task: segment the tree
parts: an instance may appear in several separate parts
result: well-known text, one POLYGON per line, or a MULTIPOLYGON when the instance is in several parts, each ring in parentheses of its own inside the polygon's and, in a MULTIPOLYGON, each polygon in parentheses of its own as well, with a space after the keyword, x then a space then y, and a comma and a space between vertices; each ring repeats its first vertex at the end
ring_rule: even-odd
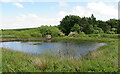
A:
POLYGON ((117 33, 120 34, 120 20, 119 18, 118 23, 117 33))
POLYGON ((91 18, 91 24, 94 24, 92 25, 96 24, 96 19, 92 13, 91 18))
POLYGON ((63 21, 60 21, 60 25, 59 26, 60 30, 64 31, 62 32, 66 34, 64 35, 68 35, 70 33, 71 29, 74 25, 75 24, 79 24, 79 23, 81 19, 79 16, 71 15, 67 16, 69 15, 65 16, 66 17, 61 20, 63 21))
POLYGON ((98 25, 95 25, 93 33, 96 34, 104 33, 104 31, 100 28, 96 26, 98 25))
POLYGON ((56 37, 62 35, 64 35, 57 27, 53 26, 42 26, 38 28, 38 30, 42 35, 44 37, 49 34, 53 36, 51 37, 56 37))
POLYGON ((38 38, 42 37, 42 34, 38 32, 34 32, 34 31, 29 34, 33 37, 40 37, 38 38))
POLYGON ((105 22, 110 26, 112 27, 110 28, 117 28, 118 26, 118 20, 114 19, 111 19, 105 22))
POLYGON ((78 34, 81 30, 79 29, 81 29, 79 25, 78 24, 74 24, 74 25, 71 29, 72 32, 78 32, 78 34))
POLYGON ((51 34, 51 31, 49 26, 42 26, 38 28, 39 32, 43 35, 43 37, 46 35, 51 34))
POLYGON ((106 33, 111 30, 111 26, 106 23, 106 22, 98 20, 97 22, 97 26, 103 30, 104 32, 105 33, 106 33))
POLYGON ((115 19, 111 19, 107 21, 97 20, 96 19, 92 13, 91 17, 84 17, 80 18, 79 16, 73 15, 68 15, 63 18, 61 22, 60 20, 60 25, 58 26, 60 30, 64 33, 66 34, 64 35, 68 35, 70 32, 71 31, 75 31, 79 32, 79 31, 83 32, 87 34, 98 33, 96 34, 101 33, 114 33, 112 32, 116 33, 120 33, 119 29, 118 31, 119 27, 118 29, 119 24, 118 24, 120 21, 115 19), (78 25, 75 25, 76 24, 78 25))
POLYGON ((94 30, 94 28, 92 24, 86 24, 84 30, 83 28, 83 32, 85 32, 87 34, 92 34, 94 30))

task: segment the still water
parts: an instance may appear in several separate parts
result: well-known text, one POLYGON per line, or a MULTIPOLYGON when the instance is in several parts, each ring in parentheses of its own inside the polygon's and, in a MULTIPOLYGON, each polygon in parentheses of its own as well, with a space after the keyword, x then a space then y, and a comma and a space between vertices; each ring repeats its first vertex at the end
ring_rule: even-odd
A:
POLYGON ((82 41, 78 43, 72 43, 56 42, 3 42, 1 47, 0 45, 0 47, 5 48, 12 50, 19 51, 27 53, 34 55, 37 55, 35 56, 44 54, 51 55, 55 55, 56 53, 56 55, 60 54, 58 55, 71 56, 73 57, 78 56, 83 56, 90 52, 91 51, 95 50, 100 47, 107 44, 103 43, 91 42, 82 41), (42 43, 42 45, 28 45, 31 43, 42 43))

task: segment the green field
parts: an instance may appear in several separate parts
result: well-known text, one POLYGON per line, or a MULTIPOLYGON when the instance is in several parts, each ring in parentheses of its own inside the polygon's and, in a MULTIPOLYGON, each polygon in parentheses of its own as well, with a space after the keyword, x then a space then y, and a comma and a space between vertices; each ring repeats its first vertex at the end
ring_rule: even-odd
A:
POLYGON ((114 38, 102 38, 82 37, 56 37, 58 38, 53 38, 52 42, 53 41, 75 41, 84 40, 91 41, 104 42, 108 44, 104 46, 103 46, 96 50, 88 54, 84 57, 75 58, 71 58, 56 56, 52 55, 54 56, 43 55, 39 56, 34 56, 20 52, 10 50, 6 49, 2 49, 2 71, 5 72, 117 72, 119 68, 118 67, 118 39, 114 38))
MULTIPOLYGON (((43 39, 47 41, 58 42, 70 42, 68 43, 74 42, 78 42, 82 40, 85 41, 98 42, 107 43, 107 45, 101 47, 87 54, 86 56, 77 58, 67 57, 62 57, 58 55, 53 55, 51 56, 46 54, 39 56, 33 56, 25 53, 14 51, 7 49, 2 48, 2 71, 5 72, 116 72, 119 70, 118 63, 118 39, 120 39, 120 36, 118 36, 120 33, 120 24, 120 20, 116 19, 112 19, 105 21, 100 20, 96 20, 96 19, 93 14, 89 17, 82 17, 75 15, 67 15, 59 22, 61 23, 56 26, 48 26, 46 25, 35 28, 15 29, 1 29, 0 32, 1 32, 0 37, 3 40, 0 40, 4 42, 8 40, 9 41, 25 40, 26 39, 30 40, 39 39, 39 41, 43 39), (50 36, 51 38, 47 37, 50 36), (51 40, 46 40, 49 39, 51 40)), ((38 45, 36 44, 30 44, 33 45, 38 45)))

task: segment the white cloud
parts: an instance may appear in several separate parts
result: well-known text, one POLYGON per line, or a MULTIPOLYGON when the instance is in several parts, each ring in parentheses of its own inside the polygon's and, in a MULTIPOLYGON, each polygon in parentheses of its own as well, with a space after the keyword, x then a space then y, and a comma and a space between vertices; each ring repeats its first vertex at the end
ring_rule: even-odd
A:
POLYGON ((15 17, 14 16, 9 18, 3 17, 2 20, 2 27, 3 29, 8 28, 21 28, 34 27, 38 27, 42 25, 57 25, 60 23, 58 22, 62 20, 61 19, 67 15, 71 14, 73 15, 77 15, 81 17, 85 17, 83 16, 90 17, 92 13, 93 14, 94 14, 95 17, 99 20, 108 20, 112 18, 117 18, 118 16, 118 11, 117 7, 116 9, 114 5, 110 5, 100 2, 91 2, 93 3, 89 3, 85 6, 75 6, 71 8, 71 11, 63 10, 59 11, 58 16, 52 17, 47 16, 43 15, 45 16, 39 16, 41 15, 30 13, 32 14, 22 14, 15 17), (9 25, 11 26, 8 26, 9 25))
POLYGON ((11 2, 13 0, 0 0, 2 2, 11 2))
POLYGON ((32 0, 30 0, 0 0, 0 2, 26 2, 24 1, 28 2, 32 0))
POLYGON ((17 1, 23 2, 25 0, 19 0, 17 1))
POLYGON ((120 0, 116 0, 116 2, 120 2, 120 0))
POLYGON ((51 26, 56 25, 60 24, 59 23, 59 20, 58 22, 59 18, 55 17, 57 18, 45 17, 43 17, 36 14, 22 14, 15 17, 11 18, 4 18, 3 16, 2 21, 2 28, 4 29, 8 28, 6 29, 12 28, 10 29, 19 28, 26 28, 39 27, 42 25, 53 25, 51 26), (11 26, 8 26, 9 25, 11 26))
MULTIPOLYGON (((28 2, 34 1, 35 2, 60 2, 58 1, 67 2, 99 2, 99 1, 99 0, 1 0, 0 1, 5 2, 7 1, 12 2, 17 2, 21 1, 28 2)), ((100 1, 101 1, 106 2, 115 2, 119 0, 100 0, 100 1)))
POLYGON ((90 16, 92 14, 88 12, 90 11, 85 7, 80 6, 76 6, 75 8, 74 6, 72 13, 70 14, 78 15, 83 17, 84 16, 90 16))
POLYGON ((65 7, 70 5, 66 4, 68 3, 63 2, 59 2, 59 6, 65 7))
POLYGON ((18 3, 16 3, 12 4, 20 8, 24 8, 24 6, 22 4, 18 3))
POLYGON ((33 20, 39 20, 40 18, 38 15, 34 14, 22 14, 18 16, 16 16, 16 20, 19 21, 30 20, 28 19, 33 20))
POLYGON ((63 17, 69 14, 70 13, 68 13, 64 11, 61 11, 57 14, 59 14, 59 17, 63 17))
POLYGON ((88 3, 88 7, 91 11, 92 13, 96 15, 96 18, 97 16, 100 20, 101 19, 105 20, 106 18, 106 20, 112 18, 117 18, 118 16, 118 12, 117 8, 113 7, 115 6, 108 5, 104 3, 100 2, 101 3, 88 3))
POLYGON ((60 16, 67 15, 71 15, 69 14, 73 15, 77 15, 81 17, 85 17, 83 16, 90 17, 92 13, 93 14, 94 14, 95 17, 99 20, 105 20, 105 21, 110 19, 113 18, 117 18, 118 17, 118 13, 117 8, 116 8, 113 6, 108 5, 102 2, 97 3, 93 2, 92 3, 88 3, 87 6, 76 6, 72 8, 74 9, 70 9, 73 11, 69 12, 65 11, 60 11, 59 14, 60 16))

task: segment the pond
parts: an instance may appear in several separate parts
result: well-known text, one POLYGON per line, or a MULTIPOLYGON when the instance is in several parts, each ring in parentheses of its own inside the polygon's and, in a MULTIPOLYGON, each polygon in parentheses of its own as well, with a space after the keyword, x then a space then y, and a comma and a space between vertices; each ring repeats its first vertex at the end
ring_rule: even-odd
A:
POLYGON ((81 41, 78 43, 73 43, 63 42, 3 42, 1 47, 3 48, 7 48, 7 49, 19 51, 27 53, 38 56, 39 55, 45 54, 48 55, 60 55, 76 57, 77 56, 83 56, 90 52, 91 51, 95 50, 100 47, 104 45, 106 45, 106 43, 89 42, 87 40, 87 42, 85 41, 81 41), (32 45, 32 43, 34 44, 35 43, 40 43, 40 45, 32 45))

